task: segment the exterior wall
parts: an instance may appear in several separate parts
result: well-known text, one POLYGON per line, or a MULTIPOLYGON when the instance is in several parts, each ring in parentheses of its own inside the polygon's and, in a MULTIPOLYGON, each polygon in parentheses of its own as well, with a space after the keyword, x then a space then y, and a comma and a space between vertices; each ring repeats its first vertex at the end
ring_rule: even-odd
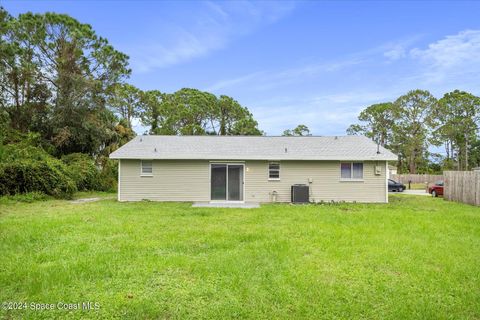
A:
POLYGON ((277 191, 277 201, 282 202, 290 202, 291 198, 291 185, 296 184, 306 184, 310 186, 310 202, 328 201, 387 202, 388 200, 386 189, 386 162, 378 162, 378 166, 381 166, 381 175, 375 175, 374 170, 375 162, 364 162, 364 177, 363 181, 340 181, 340 161, 284 161, 280 162, 280 181, 268 180, 268 161, 248 161, 247 170, 245 180, 245 201, 267 202, 271 201, 271 192, 277 191), (309 185, 309 178, 313 180, 309 185))
MULTIPOLYGON (((305 184, 310 185, 310 201, 326 201, 388 202, 388 196, 386 188, 386 181, 388 172, 386 162, 364 161, 364 179, 360 181, 340 181, 340 161, 280 161, 280 180, 268 180, 268 161, 245 161, 245 189, 244 200, 248 202, 272 202, 272 192, 277 191, 277 202, 290 202, 290 187, 294 184, 305 184), (374 169, 375 165, 381 166, 381 175, 375 175, 374 169), (311 178, 313 183, 308 184, 311 178)), ((145 199, 159 201, 210 201, 210 162, 203 160, 153 160, 153 176, 149 177, 140 176, 140 160, 121 160, 119 178, 119 201, 137 201, 145 199)))
POLYGON ((139 201, 144 199, 158 201, 209 201, 210 197, 209 172, 209 161, 203 161, 165 160, 153 160, 153 176, 141 176, 141 164, 140 160, 120 160, 120 176, 119 201, 139 201))

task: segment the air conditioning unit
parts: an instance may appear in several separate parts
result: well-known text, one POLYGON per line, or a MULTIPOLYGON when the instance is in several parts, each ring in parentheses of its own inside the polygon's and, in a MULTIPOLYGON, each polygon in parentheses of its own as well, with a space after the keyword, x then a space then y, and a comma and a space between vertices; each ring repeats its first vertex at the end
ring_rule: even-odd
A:
POLYGON ((309 186, 304 184, 296 184, 291 186, 291 202, 294 203, 309 203, 309 186))

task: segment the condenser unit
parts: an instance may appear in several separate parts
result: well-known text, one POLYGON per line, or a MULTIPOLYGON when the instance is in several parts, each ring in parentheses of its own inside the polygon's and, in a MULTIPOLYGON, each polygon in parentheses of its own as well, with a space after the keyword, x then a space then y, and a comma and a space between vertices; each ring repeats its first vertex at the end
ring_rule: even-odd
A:
POLYGON ((291 186, 291 202, 294 203, 309 203, 309 186, 304 184, 296 184, 291 186))

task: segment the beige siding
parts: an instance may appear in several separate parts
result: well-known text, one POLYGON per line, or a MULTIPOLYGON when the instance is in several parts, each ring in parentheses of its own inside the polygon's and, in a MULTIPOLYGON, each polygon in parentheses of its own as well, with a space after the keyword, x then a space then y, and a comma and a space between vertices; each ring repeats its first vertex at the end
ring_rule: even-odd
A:
POLYGON ((140 160, 121 160, 120 169, 120 201, 137 201, 145 199, 159 201, 208 201, 210 196, 209 179, 209 161, 157 160, 153 160, 153 175, 149 177, 147 176, 140 176, 140 160))
POLYGON ((280 162, 280 181, 269 181, 267 173, 268 169, 268 162, 264 161, 249 161, 247 164, 247 171, 245 179, 245 189, 246 201, 250 201, 267 202, 271 201, 271 192, 278 191, 277 201, 282 202, 290 202, 290 189, 292 184, 309 184, 309 178, 311 178, 310 191, 311 195, 310 200, 315 202, 324 201, 346 201, 369 202, 386 202, 386 162, 377 162, 381 169, 381 175, 375 175, 374 170, 375 162, 364 162, 364 177, 363 181, 340 181, 340 161, 284 161, 280 162))
MULTIPOLYGON (((364 162, 364 181, 340 181, 340 161, 280 161, 280 181, 268 181, 268 161, 245 161, 245 201, 252 202, 271 202, 271 192, 278 191, 277 202, 290 202, 290 188, 292 184, 309 184, 309 178, 312 178, 311 189, 311 201, 332 201, 386 202, 387 198, 386 187, 386 162, 364 162), (374 169, 375 164, 381 167, 381 175, 375 175, 374 169)), ((120 168, 120 201, 135 201, 146 199, 160 201, 210 201, 210 192, 209 161, 197 160, 180 160, 176 161, 164 160, 155 160, 153 164, 153 177, 140 177, 140 160, 121 160, 120 168)))

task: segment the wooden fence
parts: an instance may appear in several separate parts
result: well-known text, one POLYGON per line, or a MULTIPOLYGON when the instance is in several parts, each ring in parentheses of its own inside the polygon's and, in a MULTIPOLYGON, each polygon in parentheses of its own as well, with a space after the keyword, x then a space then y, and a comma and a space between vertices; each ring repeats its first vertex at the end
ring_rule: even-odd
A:
POLYGON ((408 184, 409 180, 412 183, 426 183, 426 182, 430 184, 437 182, 435 181, 443 180, 443 175, 418 174, 392 174, 394 175, 390 175, 390 179, 400 182, 404 184, 408 184))
POLYGON ((445 200, 461 202, 473 205, 480 206, 480 171, 444 171, 444 198, 445 200))

